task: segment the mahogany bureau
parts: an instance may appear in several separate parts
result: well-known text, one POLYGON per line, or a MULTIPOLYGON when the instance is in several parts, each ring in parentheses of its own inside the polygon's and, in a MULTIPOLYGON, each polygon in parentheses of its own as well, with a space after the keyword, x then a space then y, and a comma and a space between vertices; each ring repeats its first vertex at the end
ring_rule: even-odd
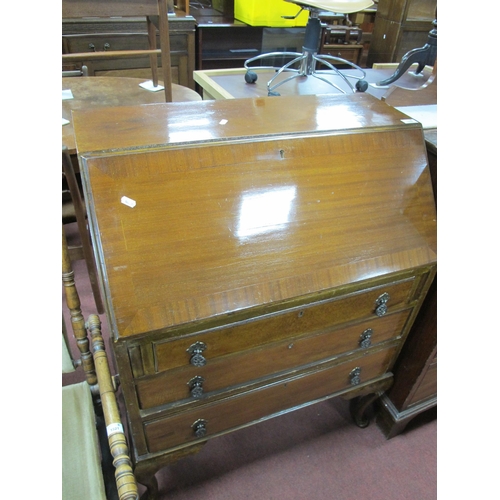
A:
POLYGON ((368 424, 365 407, 392 384, 392 368, 436 272, 436 213, 422 128, 420 124, 367 94, 306 96, 160 104, 75 111, 73 121, 92 235, 127 417, 137 480, 147 486, 151 499, 157 494, 156 470, 200 448, 208 439, 331 397, 340 396, 351 401, 352 416, 360 427, 368 424))

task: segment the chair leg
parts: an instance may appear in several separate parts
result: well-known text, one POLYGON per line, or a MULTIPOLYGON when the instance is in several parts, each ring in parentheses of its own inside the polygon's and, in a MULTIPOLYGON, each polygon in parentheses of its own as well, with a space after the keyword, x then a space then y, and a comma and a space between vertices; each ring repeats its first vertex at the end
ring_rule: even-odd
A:
POLYGON ((104 314, 104 308, 102 298, 99 287, 94 255, 89 235, 89 231, 84 220, 84 229, 79 231, 82 239, 82 245, 86 264, 92 289, 97 310, 99 314, 104 314))
MULTIPOLYGON (((156 27, 148 15, 147 20, 148 39, 149 49, 154 50, 157 48, 156 39, 156 27)), ((156 54, 150 54, 149 59, 150 57, 150 64, 152 71, 152 79, 154 87, 158 86, 158 58, 156 54)))
POLYGON ((159 18, 160 45, 161 51, 162 65, 164 85, 166 102, 172 102, 172 85, 171 68, 170 45, 169 33, 168 16, 167 6, 166 1, 158 0, 159 18))

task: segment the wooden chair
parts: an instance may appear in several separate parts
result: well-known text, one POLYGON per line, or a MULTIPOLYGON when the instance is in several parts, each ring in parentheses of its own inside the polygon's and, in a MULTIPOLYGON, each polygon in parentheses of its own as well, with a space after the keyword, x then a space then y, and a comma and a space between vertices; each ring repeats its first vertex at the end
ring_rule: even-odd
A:
POLYGON ((86 378, 84 382, 67 385, 62 388, 62 491, 64 500, 99 500, 104 499, 135 500, 139 499, 137 485, 133 472, 127 444, 120 418, 115 392, 116 388, 111 375, 101 332, 101 324, 98 315, 90 315, 85 326, 69 256, 64 228, 62 234, 62 275, 67 305, 70 312, 72 329, 80 352, 80 360, 72 361, 68 347, 63 315, 63 340, 62 344, 63 374, 80 367, 84 370, 86 378), (91 334, 93 355, 91 351, 86 326, 91 334))
POLYGON ((167 4, 166 0, 62 0, 62 18, 101 17, 112 17, 116 16, 127 17, 146 17, 148 35, 149 49, 141 50, 102 51, 94 52, 63 54, 63 62, 90 61, 99 59, 142 56, 148 54, 150 58, 150 63, 152 70, 152 80, 155 88, 158 84, 158 70, 157 55, 161 55, 166 102, 172 102, 172 87, 170 47, 167 4), (156 46, 156 23, 160 36, 160 50, 156 46))
POLYGON ((97 310, 100 315, 104 312, 104 308, 97 277, 97 273, 94 254, 90 238, 86 210, 71 158, 66 147, 62 146, 62 220, 63 224, 76 222, 78 226, 78 231, 80 238, 80 243, 70 245, 68 250, 71 261, 84 259, 88 270, 91 285, 97 310))

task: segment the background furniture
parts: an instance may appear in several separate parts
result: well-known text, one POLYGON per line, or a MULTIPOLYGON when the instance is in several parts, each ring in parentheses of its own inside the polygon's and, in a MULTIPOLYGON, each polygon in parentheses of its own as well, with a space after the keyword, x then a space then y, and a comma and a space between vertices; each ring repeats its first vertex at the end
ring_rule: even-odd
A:
MULTIPOLYGON (((301 49, 305 28, 275 28, 250 26, 235 20, 200 17, 197 20, 197 60, 196 69, 214 69, 238 67, 242 67, 247 58, 261 53, 282 50, 296 51, 301 49)), ((283 58, 276 58, 276 64, 283 62, 283 58)))
POLYGON ((406 53, 401 60, 393 75, 383 81, 379 82, 379 85, 390 85, 400 78, 412 66, 416 65, 415 73, 419 74, 426 65, 433 67, 436 63, 437 53, 437 22, 434 20, 434 28, 429 33, 427 43, 422 47, 415 48, 406 53))
POLYGON ((161 467, 201 448, 206 440, 337 395, 349 400, 356 424, 366 426, 366 407, 392 381, 392 367, 434 277, 436 260, 436 215, 421 126, 402 122, 403 114, 366 94, 343 96, 300 96, 241 100, 238 107, 230 100, 185 104, 182 108, 167 104, 117 109, 113 116, 102 107, 73 113, 92 228, 97 244, 112 339, 130 424, 136 478, 156 492, 155 472, 161 467))
MULTIPOLYGON (((194 56, 194 20, 181 13, 172 20, 167 20, 167 3, 156 0, 128 0, 124 1, 110 0, 104 2, 93 0, 64 0, 63 5, 63 62, 69 63, 78 61, 88 66, 90 75, 102 75, 120 71, 122 76, 134 76, 139 77, 145 75, 136 72, 142 68, 153 68, 153 80, 160 79, 165 85, 165 94, 167 102, 172 101, 170 82, 193 87, 190 75, 194 67, 194 58, 189 59, 189 55, 194 56), (160 61, 161 67, 169 71, 158 73, 156 69, 157 54, 162 55, 160 61), (149 49, 156 49, 158 37, 161 51, 154 51, 152 55, 149 49), (176 76, 172 76, 171 70, 173 57, 176 76), (158 35, 152 21, 156 19, 159 28, 158 35), (170 24, 175 24, 172 28, 173 36, 168 35, 170 24), (183 19, 188 23, 181 28, 180 24, 183 19)), ((62 69, 73 69, 67 66, 62 69)))
MULTIPOLYGON (((94 46, 97 50, 102 51, 108 46, 114 50, 123 50, 135 48, 147 49, 148 45, 146 21, 140 18, 101 18, 81 19, 63 19, 62 29, 63 53, 88 51, 90 46, 94 46)), ((195 68, 195 19, 177 10, 174 17, 169 16, 170 50, 172 82, 193 89, 192 72, 195 68)), ((91 76, 119 76, 143 78, 151 78, 151 71, 148 56, 141 57, 97 60, 87 62, 91 76)), ((159 80, 163 78, 162 68, 159 67, 159 80)))
POLYGON ((253 70, 260 66, 276 70, 276 74, 267 83, 268 95, 281 95, 277 88, 296 78, 311 77, 327 82, 343 92, 365 91, 367 86, 364 80, 364 71, 354 63, 327 53, 320 53, 321 42, 323 38, 324 26, 319 17, 322 9, 341 12, 345 14, 358 11, 373 5, 372 0, 352 0, 348 2, 335 0, 324 0, 320 2, 313 0, 300 1, 292 0, 300 8, 299 12, 305 11, 309 13, 301 52, 281 51, 277 53, 265 53, 251 57, 245 61, 244 66, 247 70, 244 81, 251 84, 257 82, 258 74, 253 70), (352 70, 349 74, 340 73, 335 65, 339 64, 347 66, 352 70), (344 88, 336 84, 335 80, 326 77, 332 74, 344 80, 344 88), (275 65, 273 58, 277 55, 282 56, 285 60, 285 64, 275 65), (284 80, 278 78, 281 72, 289 74, 284 80), (349 90, 344 90, 345 86, 349 90))
MULTIPOLYGON (((361 43, 363 34, 361 28, 357 27, 337 25, 332 25, 326 27, 323 31, 319 50, 319 54, 324 54, 345 59, 357 65, 361 63, 361 58, 364 46, 361 43)), ((337 64, 334 65, 337 67, 344 67, 337 64)))
MULTIPOLYGON (((233 68, 229 69, 194 71, 194 79, 201 87, 204 99, 229 99, 249 97, 267 97, 266 81, 274 75, 271 70, 256 70, 260 76, 255 84, 246 84, 243 77, 245 73, 244 68, 233 68)), ((340 93, 334 88, 318 79, 308 79, 293 81, 279 89, 282 95, 316 94, 323 93, 333 94, 340 93)), ((425 68, 422 75, 418 76, 408 73, 398 80, 396 86, 401 86, 408 89, 418 89, 432 77, 432 68, 425 68)), ((394 71, 394 66, 375 69, 365 69, 365 80, 370 83, 375 84, 381 79, 391 75, 394 71)), ((389 94, 391 87, 380 87, 369 85, 366 92, 380 99, 389 94)), ((408 97, 403 97, 403 101, 408 101, 408 97)), ((337 77, 336 82, 342 84, 337 77)), ((431 100, 425 103, 432 104, 431 100)), ((281 74, 280 77, 286 78, 281 74)))
POLYGON ((343 15, 338 13, 323 11, 318 15, 325 26, 324 37, 319 53, 330 53, 335 56, 340 52, 343 58, 352 61, 362 67, 366 67, 366 60, 368 53, 374 24, 377 11, 377 2, 370 7, 353 13, 343 15), (323 44, 330 45, 342 45, 342 48, 329 48, 330 47, 323 48, 323 44), (337 49, 337 52, 329 52, 335 49, 337 49), (361 54, 358 46, 361 45, 361 54), (343 32, 343 36, 338 35, 343 32))
MULTIPOLYGON (((234 18, 234 4, 232 0, 213 0, 210 2, 196 3, 191 6, 190 12, 196 20, 196 70, 220 69, 242 67, 245 60, 249 57, 262 53, 280 51, 301 52, 305 31, 305 27, 288 27, 250 26, 234 18), (207 3, 211 3, 212 7, 200 8, 207 3)), ((362 35, 357 44, 347 43, 329 43, 329 36, 325 36, 319 52, 336 56, 340 53, 343 58, 356 63, 364 64, 368 51, 376 10, 376 6, 348 16, 355 29, 362 29, 362 35)), ((340 30, 345 16, 324 11, 321 15, 321 19, 325 24, 325 33, 328 28, 340 30)), ((275 60, 276 65, 283 64, 283 58, 275 60)))
POLYGON ((190 13, 190 1, 188 0, 174 0, 174 4, 176 8, 188 14, 190 13))
POLYGON ((374 63, 399 62, 406 53, 415 48, 424 46, 427 41, 433 22, 436 18, 437 0, 379 0, 366 65, 371 68, 374 63))
POLYGON ((437 277, 431 286, 421 310, 413 326, 406 343, 394 367, 394 385, 383 394, 378 403, 377 423, 388 438, 392 438, 402 432, 411 420, 421 413, 435 407, 437 403, 437 277))
POLYGON ((62 233, 62 278, 67 306, 70 312, 72 332, 75 337, 81 357, 74 362, 68 348, 63 314, 62 373, 74 371, 77 366, 85 371, 86 381, 64 386, 62 392, 62 484, 63 498, 67 500, 102 500, 100 499, 138 500, 138 491, 115 395, 115 387, 112 380, 100 328, 100 321, 98 315, 92 315, 87 319, 92 339, 93 355, 91 352, 84 319, 80 306, 80 299, 76 287, 64 229, 62 233))

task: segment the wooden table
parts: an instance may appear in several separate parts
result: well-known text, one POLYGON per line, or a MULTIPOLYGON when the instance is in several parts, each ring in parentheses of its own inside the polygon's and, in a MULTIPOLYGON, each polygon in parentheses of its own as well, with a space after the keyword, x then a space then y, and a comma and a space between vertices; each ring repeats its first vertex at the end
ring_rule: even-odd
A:
MULTIPOLYGON (((146 80, 138 78, 114 77, 76 77, 72 78, 62 78, 62 90, 70 89, 74 99, 62 100, 62 118, 70 121, 70 123, 62 126, 62 142, 73 156, 76 152, 72 120, 72 111, 78 109, 86 109, 96 107, 104 107, 125 106, 141 104, 149 104, 165 102, 164 91, 152 92, 144 89, 138 85, 146 80)), ((173 101, 178 102, 202 100, 200 95, 193 90, 176 84, 172 84, 173 101)))
MULTIPOLYGON (((194 80, 203 88, 203 99, 226 99, 252 97, 264 97, 268 95, 267 82, 276 74, 271 70, 256 70, 258 77, 256 84, 247 84, 244 79, 245 68, 232 68, 234 69, 198 71, 194 71, 194 80)), ((314 77, 306 78, 297 78, 281 86, 276 90, 283 96, 289 95, 328 94, 338 94, 342 92, 314 77)), ((425 68, 421 75, 417 76, 408 72, 398 80, 397 85, 405 88, 414 89, 421 87, 431 74, 430 70, 425 68)), ((382 69, 366 69, 366 81, 371 84, 375 84, 393 74, 394 69, 390 68, 382 69)), ((368 93, 380 99, 387 93, 390 87, 377 87, 369 85, 368 93)), ((327 77, 332 81, 350 93, 349 87, 338 77, 327 77)), ((361 77, 360 71, 350 70, 340 70, 345 74, 350 74, 361 77)), ((292 74, 283 72, 276 81, 281 81, 292 74)), ((427 104, 435 104, 435 101, 427 104)))

